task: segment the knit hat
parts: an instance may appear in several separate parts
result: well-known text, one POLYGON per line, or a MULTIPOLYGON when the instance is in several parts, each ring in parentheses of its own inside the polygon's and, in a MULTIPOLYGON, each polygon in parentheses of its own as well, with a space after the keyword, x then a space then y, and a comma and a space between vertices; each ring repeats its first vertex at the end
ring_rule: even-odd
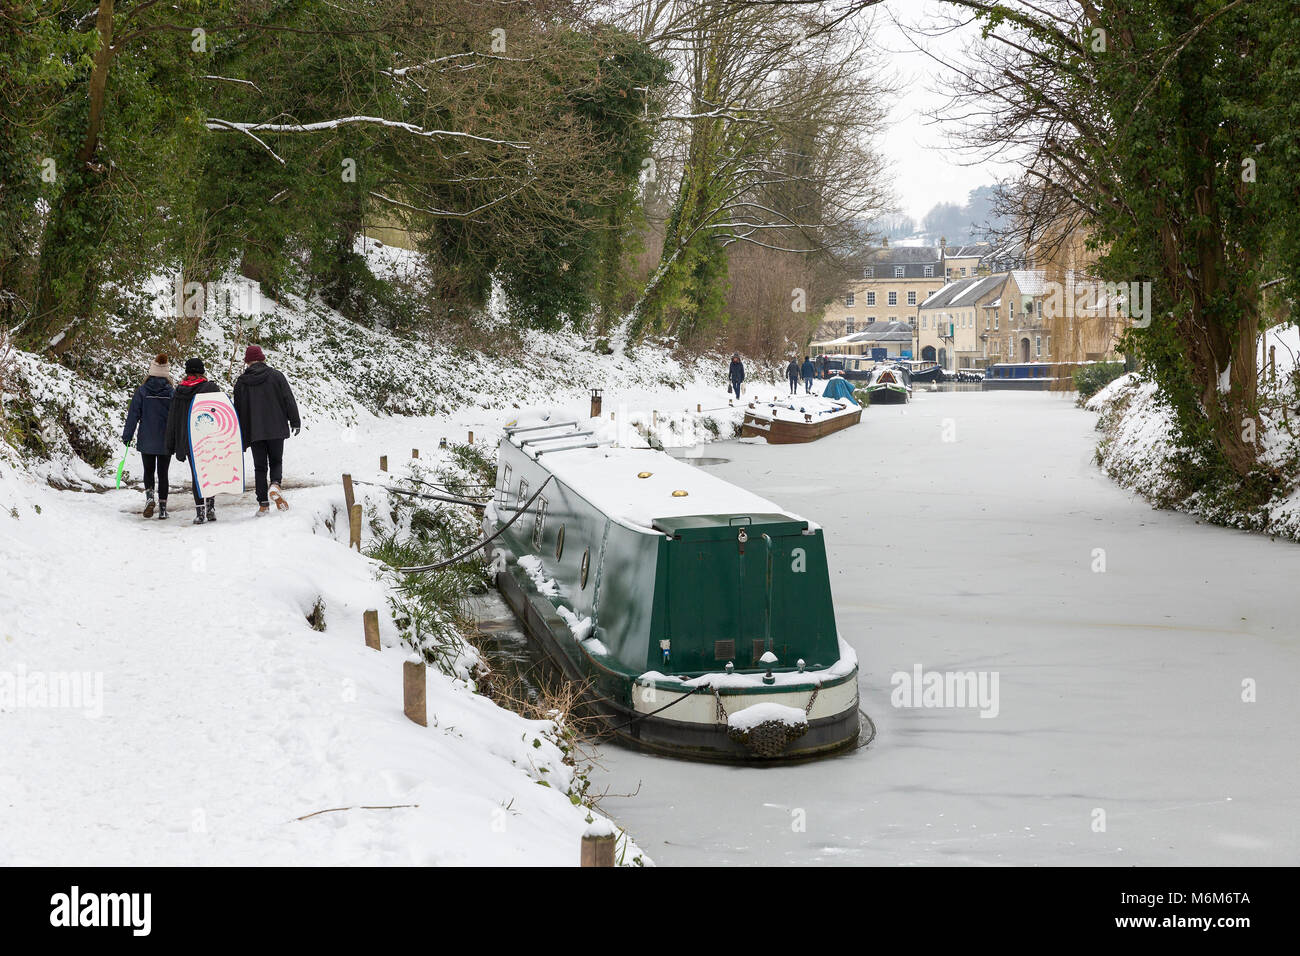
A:
POLYGON ((155 377, 170 378, 169 356, 164 353, 159 353, 155 358, 150 366, 148 373, 148 377, 155 377))
POLYGON ((261 347, 257 345, 249 345, 246 350, 244 358, 244 362, 248 364, 265 361, 265 356, 261 347))
POLYGON ((201 376, 205 375, 205 366, 203 360, 197 357, 188 359, 185 364, 184 370, 187 375, 194 375, 201 376))

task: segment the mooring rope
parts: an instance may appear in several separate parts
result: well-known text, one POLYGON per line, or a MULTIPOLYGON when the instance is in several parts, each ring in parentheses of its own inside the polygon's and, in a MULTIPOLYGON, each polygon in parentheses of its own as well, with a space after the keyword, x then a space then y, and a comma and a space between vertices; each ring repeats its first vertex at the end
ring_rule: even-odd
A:
POLYGON ((427 565, 410 567, 400 567, 396 569, 399 573, 408 574, 425 573, 443 568, 461 561, 476 551, 484 547, 496 538, 517 521, 528 509, 555 476, 549 474, 528 500, 516 510, 515 515, 495 532, 456 555, 437 563, 427 565))
POLYGON ((470 500, 449 495, 443 495, 405 490, 386 485, 354 479, 353 484, 377 487, 392 493, 401 495, 441 501, 449 503, 462 505, 482 510, 486 508, 486 503, 470 500))

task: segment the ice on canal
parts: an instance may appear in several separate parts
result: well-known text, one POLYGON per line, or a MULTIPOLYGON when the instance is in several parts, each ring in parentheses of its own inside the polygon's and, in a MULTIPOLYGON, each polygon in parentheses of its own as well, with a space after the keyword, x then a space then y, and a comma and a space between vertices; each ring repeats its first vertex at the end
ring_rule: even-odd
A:
POLYGON ((777 767, 716 766, 648 756, 610 745, 601 749, 606 808, 660 864, 1294 864, 1300 861, 1300 642, 1296 610, 1300 547, 1154 510, 1105 479, 1093 463, 1095 417, 1061 396, 1043 393, 919 392, 912 405, 868 408, 860 425, 807 446, 771 446, 735 442, 710 446, 707 454, 729 460, 706 469, 825 526, 839 630, 859 655, 863 704, 879 728, 871 747, 820 762, 777 767))

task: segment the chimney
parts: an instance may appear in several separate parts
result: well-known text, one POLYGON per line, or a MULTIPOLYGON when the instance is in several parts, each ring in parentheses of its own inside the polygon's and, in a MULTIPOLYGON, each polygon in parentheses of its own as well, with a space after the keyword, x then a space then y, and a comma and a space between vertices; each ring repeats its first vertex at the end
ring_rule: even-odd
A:
POLYGON ((939 244, 941 249, 946 249, 946 237, 941 236, 939 244))
POLYGON ((882 239, 882 248, 889 248, 889 241, 887 236, 882 239))

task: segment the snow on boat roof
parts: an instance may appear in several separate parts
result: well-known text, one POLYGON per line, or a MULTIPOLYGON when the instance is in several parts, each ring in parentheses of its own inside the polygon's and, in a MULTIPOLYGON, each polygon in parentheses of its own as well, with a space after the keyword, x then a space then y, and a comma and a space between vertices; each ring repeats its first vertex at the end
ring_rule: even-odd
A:
POLYGON ((793 400, 779 400, 775 402, 751 401, 746 407, 747 413, 753 417, 770 420, 789 421, 803 423, 805 414, 811 414, 814 421, 842 416, 859 410, 859 406, 845 400, 828 399, 815 395, 793 396, 793 400))
MULTIPOLYGON (((604 444, 593 447, 570 447, 577 444, 585 445, 606 439, 609 424, 590 419, 575 424, 571 421, 527 431, 522 430, 541 423, 520 421, 518 431, 506 437, 518 447, 521 441, 546 435, 546 441, 524 444, 523 452, 534 459, 540 449, 540 464, 593 505, 616 521, 649 531, 656 519, 714 515, 783 515, 800 522, 807 520, 772 502, 669 455, 646 447, 635 448, 604 444), (594 430, 594 435, 563 440, 567 435, 594 430), (686 491, 687 495, 674 497, 673 491, 686 491), (637 477, 648 472, 649 478, 637 477)), ((818 526, 808 521, 810 529, 818 526)))

